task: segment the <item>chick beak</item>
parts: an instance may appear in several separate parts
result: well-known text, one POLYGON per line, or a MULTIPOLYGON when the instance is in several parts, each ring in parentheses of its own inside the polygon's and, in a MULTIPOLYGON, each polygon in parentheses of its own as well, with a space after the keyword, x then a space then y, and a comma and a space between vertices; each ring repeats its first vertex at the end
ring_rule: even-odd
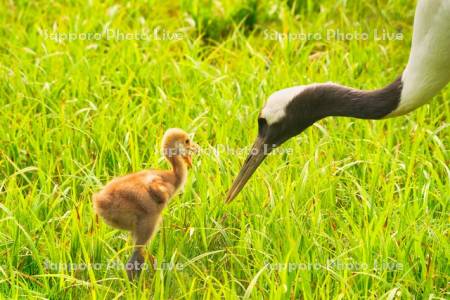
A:
POLYGON ((183 156, 184 161, 185 161, 188 166, 188 167, 192 167, 192 160, 191 153, 196 154, 198 153, 200 148, 196 143, 192 142, 191 143, 187 149, 187 154, 183 156))
POLYGON ((184 158, 183 159, 189 168, 192 167, 192 157, 190 155, 186 155, 182 157, 184 158))
POLYGON ((251 150, 240 171, 227 194, 226 203, 231 202, 239 193, 252 175, 272 149, 272 148, 268 146, 263 138, 258 137, 253 145, 251 150))

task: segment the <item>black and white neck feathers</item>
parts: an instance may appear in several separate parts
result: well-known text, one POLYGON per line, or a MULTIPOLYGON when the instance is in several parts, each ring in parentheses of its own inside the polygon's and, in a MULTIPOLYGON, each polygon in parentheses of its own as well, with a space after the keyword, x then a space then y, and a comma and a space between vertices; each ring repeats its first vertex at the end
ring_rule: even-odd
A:
POLYGON ((380 119, 386 117, 397 108, 401 100, 402 84, 401 77, 398 77, 395 81, 383 88, 370 91, 360 90, 332 83, 314 84, 303 86, 299 86, 278 91, 270 96, 259 117, 260 123, 263 122, 268 127, 264 134, 268 143, 277 146, 289 138, 298 134, 314 123, 326 117, 333 116, 337 116, 352 117, 364 119, 380 119))
POLYGON ((292 99, 285 108, 286 115, 296 115, 302 117, 306 114, 310 114, 314 119, 319 120, 325 117, 332 116, 339 116, 352 117, 364 119, 380 119, 386 116, 394 110, 398 105, 400 101, 402 86, 401 77, 398 77, 394 82, 381 89, 370 91, 360 90, 332 83, 316 84, 305 87, 301 93, 292 99))

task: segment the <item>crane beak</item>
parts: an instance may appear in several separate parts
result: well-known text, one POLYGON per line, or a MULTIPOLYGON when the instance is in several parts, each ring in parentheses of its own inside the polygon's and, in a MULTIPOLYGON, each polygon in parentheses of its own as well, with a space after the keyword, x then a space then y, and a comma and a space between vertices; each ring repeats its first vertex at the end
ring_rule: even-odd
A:
POLYGON ((226 203, 231 202, 239 193, 252 175, 272 149, 269 145, 265 144, 265 139, 260 137, 259 136, 253 145, 251 150, 240 171, 227 194, 226 203))

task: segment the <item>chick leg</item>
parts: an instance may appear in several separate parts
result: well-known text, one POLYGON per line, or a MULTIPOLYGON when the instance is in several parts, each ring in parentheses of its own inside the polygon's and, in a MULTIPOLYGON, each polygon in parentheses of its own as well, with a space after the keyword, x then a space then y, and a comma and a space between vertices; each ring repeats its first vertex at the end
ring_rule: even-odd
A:
POLYGON ((160 217, 158 216, 155 218, 149 217, 145 219, 140 221, 137 225, 135 229, 132 233, 135 241, 134 251, 130 259, 127 264, 127 274, 129 279, 132 280, 138 277, 141 271, 144 266, 145 258, 144 260, 143 250, 146 244, 149 240, 154 232, 159 222, 160 217))

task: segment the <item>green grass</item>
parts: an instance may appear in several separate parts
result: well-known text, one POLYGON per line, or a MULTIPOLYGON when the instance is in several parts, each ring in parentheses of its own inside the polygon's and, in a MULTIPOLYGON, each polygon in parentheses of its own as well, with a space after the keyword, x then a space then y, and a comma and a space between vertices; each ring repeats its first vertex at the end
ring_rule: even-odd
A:
POLYGON ((256 117, 266 98, 275 90, 293 85, 330 81, 366 89, 380 87, 397 77, 408 60, 414 5, 411 1, 291 1, 285 2, 193 1, 130 1, 115 8, 113 1, 9 1, 0 3, 0 253, 0 298, 106 299, 125 298, 211 299, 215 298, 288 299, 332 298, 449 298, 449 265, 448 208, 450 197, 450 91, 448 87, 425 106, 401 118, 373 121, 339 118, 326 118, 283 146, 293 153, 270 156, 231 205, 224 205, 225 194, 246 155, 211 151, 220 144, 236 149, 248 146, 256 135, 256 117), (55 265, 125 262, 131 253, 132 242, 124 232, 112 229, 100 221, 96 225, 90 196, 113 177, 150 167, 168 168, 158 151, 164 130, 176 126, 192 132, 204 151, 195 160, 185 190, 168 205, 161 228, 147 248, 165 268, 145 272, 138 283, 130 283, 121 268, 55 269, 55 265), (129 33, 159 26, 169 32, 181 31, 184 38, 178 41, 147 41, 78 40, 59 43, 45 38, 44 32, 100 32, 107 26, 129 33), (354 40, 276 41, 264 39, 265 30, 284 32, 323 32, 334 28, 345 32, 383 30, 403 33, 403 40, 354 40), (374 268, 374 261, 385 263, 384 268, 374 268), (169 262, 179 267, 170 271, 169 262))

